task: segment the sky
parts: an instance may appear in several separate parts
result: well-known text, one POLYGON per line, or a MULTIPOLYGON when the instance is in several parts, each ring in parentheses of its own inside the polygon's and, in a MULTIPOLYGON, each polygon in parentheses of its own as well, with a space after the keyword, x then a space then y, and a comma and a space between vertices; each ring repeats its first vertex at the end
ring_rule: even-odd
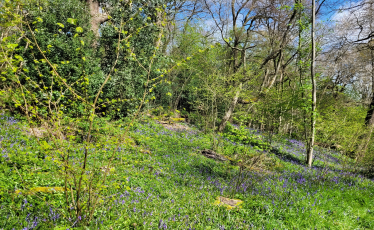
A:
MULTIPOLYGON (((317 23, 320 22, 329 24, 328 27, 332 26, 332 24, 338 23, 343 20, 347 19, 350 13, 346 11, 338 10, 350 7, 367 0, 315 0, 318 8, 319 3, 323 2, 319 16, 317 18, 317 23)), ((211 34, 212 29, 216 28, 215 23, 211 16, 205 13, 203 14, 199 14, 200 19, 195 21, 203 27, 207 34, 211 34)), ((216 42, 222 42, 220 31, 216 29, 216 33, 215 31, 212 38, 216 40, 216 42)), ((184 14, 179 14, 178 16, 182 23, 187 16, 188 15, 184 14)), ((231 3, 231 0, 205 0, 211 2, 216 1, 214 2, 221 1, 227 3, 231 3)), ((355 36, 357 37, 358 32, 353 31, 351 34, 352 40, 355 36)), ((302 0, 310 6, 311 4, 311 0, 302 0)), ((230 25, 224 29, 229 31, 231 27, 230 25)), ((230 14, 232 12, 223 12, 230 14)), ((239 0, 237 0, 237 2, 242 2, 239 0)), ((243 17, 239 18, 240 21, 243 17)), ((215 11, 214 7, 212 10, 215 11)), ((199 2, 204 2, 203 0, 199 2)))

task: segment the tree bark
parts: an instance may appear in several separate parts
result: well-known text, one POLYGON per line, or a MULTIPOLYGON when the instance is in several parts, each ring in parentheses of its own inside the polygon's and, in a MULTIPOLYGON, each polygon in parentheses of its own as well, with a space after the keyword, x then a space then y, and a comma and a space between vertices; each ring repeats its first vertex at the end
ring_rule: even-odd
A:
POLYGON ((156 47, 157 49, 160 47, 162 40, 161 42, 162 38, 161 40, 163 33, 163 31, 164 27, 162 25, 164 17, 163 19, 163 17, 164 11, 157 11, 157 16, 156 14, 157 20, 156 24, 159 29, 159 33, 157 38, 154 43, 154 47, 156 47))
POLYGON ((99 36, 99 29, 100 25, 109 19, 107 14, 103 13, 100 13, 100 6, 98 1, 96 0, 86 0, 87 3, 89 7, 91 18, 90 25, 91 23, 91 29, 98 38, 99 36))
POLYGON ((371 102, 365 118, 365 125, 368 127, 370 127, 374 125, 374 95, 372 92, 371 102))
POLYGON ((275 71, 274 76, 271 80, 269 84, 266 89, 267 92, 271 87, 272 89, 272 87, 275 82, 277 78, 277 76, 279 72, 281 65, 283 54, 281 50, 280 52, 278 62, 277 64, 275 60, 274 59, 275 65, 274 64, 275 71))
POLYGON ((311 127, 311 133, 310 140, 308 145, 307 154, 307 163, 310 168, 312 166, 313 152, 313 148, 315 136, 316 110, 316 91, 315 70, 315 20, 315 0, 313 0, 312 3, 312 25, 311 30, 312 50, 311 71, 312 91, 312 96, 311 127))

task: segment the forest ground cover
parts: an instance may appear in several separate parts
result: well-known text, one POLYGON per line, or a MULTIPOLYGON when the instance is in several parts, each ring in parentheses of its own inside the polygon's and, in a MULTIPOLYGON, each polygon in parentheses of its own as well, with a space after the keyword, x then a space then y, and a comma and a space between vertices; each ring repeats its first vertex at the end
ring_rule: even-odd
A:
MULTIPOLYGON (((63 187, 63 180, 60 175, 56 160, 45 154, 37 142, 37 138, 27 134, 24 123, 6 115, 1 115, 0 121, 1 149, 0 184, 1 188, 0 229, 311 229, 374 229, 374 221, 373 180, 354 173, 349 166, 354 163, 336 152, 325 149, 317 149, 314 166, 310 169, 301 163, 305 157, 305 147, 303 142, 283 137, 274 136, 271 142, 271 147, 265 148, 235 140, 229 136, 222 137, 204 133, 195 128, 181 129, 170 126, 164 127, 151 119, 144 119, 135 124, 129 131, 128 143, 118 148, 113 146, 100 146, 100 153, 89 159, 88 164, 102 166, 108 159, 109 153, 116 152, 115 164, 109 171, 108 182, 90 225, 86 228, 78 227, 77 220, 69 219, 63 193, 57 189, 63 187), (239 174, 238 167, 228 162, 219 162, 206 158, 199 153, 203 149, 211 149, 216 140, 216 150, 230 158, 234 157, 236 152, 245 151, 254 155, 266 154, 270 162, 266 167, 239 174), (218 195, 243 200, 241 207, 230 209, 215 204, 218 195), (56 192, 51 193, 44 189, 54 187, 56 192), (238 185, 238 176, 242 177, 238 185)), ((256 140, 266 140, 266 134, 258 131, 238 127, 256 140)), ((76 144, 71 161, 79 162, 83 148, 76 144)), ((118 129, 111 132, 122 132, 118 129)))

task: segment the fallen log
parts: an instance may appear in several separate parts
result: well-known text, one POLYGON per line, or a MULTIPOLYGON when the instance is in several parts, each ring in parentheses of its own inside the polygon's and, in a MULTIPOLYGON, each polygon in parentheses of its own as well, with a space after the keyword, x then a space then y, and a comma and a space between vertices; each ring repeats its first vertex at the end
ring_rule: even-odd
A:
POLYGON ((204 156, 208 158, 217 160, 222 161, 227 161, 228 159, 221 155, 217 153, 212 150, 204 149, 206 150, 202 150, 201 153, 204 156))

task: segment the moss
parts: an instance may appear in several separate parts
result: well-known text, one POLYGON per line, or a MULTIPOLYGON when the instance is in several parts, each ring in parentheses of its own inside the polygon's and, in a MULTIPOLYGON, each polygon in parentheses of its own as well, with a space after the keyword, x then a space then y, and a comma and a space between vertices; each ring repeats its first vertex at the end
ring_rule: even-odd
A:
POLYGON ((43 193, 49 193, 64 192, 65 190, 65 188, 61 187, 36 187, 27 191, 17 190, 14 192, 17 194, 32 195, 38 193, 38 192, 43 193))
POLYGON ((241 208, 243 203, 243 201, 238 199, 231 199, 219 196, 218 196, 215 201, 214 204, 215 205, 221 206, 222 205, 225 207, 229 210, 236 208, 241 208))
POLYGON ((170 118, 172 121, 177 122, 184 122, 185 120, 185 118, 170 118))

